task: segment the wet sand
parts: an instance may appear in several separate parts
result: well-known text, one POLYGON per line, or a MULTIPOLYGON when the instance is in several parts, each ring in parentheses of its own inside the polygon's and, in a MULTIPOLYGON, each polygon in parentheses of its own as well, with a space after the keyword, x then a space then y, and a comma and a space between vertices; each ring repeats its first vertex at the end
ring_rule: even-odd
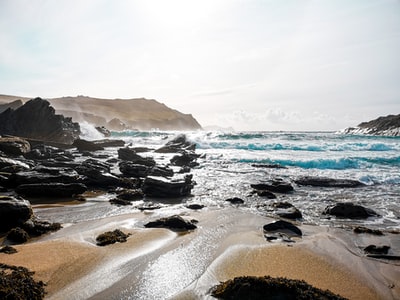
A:
POLYGON ((300 227, 304 234, 303 239, 296 239, 296 243, 266 243, 261 230, 263 224, 274 220, 229 208, 196 212, 183 211, 184 218, 195 218, 199 220, 199 228, 188 234, 181 235, 165 229, 144 229, 134 220, 156 218, 158 214, 133 214, 90 221, 69 226, 55 233, 24 245, 14 246, 20 252, 12 255, 0 254, 0 262, 15 265, 25 266, 36 273, 34 277, 47 283, 48 299, 129 299, 173 298, 178 299, 213 299, 209 294, 209 289, 218 282, 238 276, 249 275, 261 276, 268 275, 304 280, 310 284, 322 289, 328 289, 350 299, 395 299, 400 296, 400 291, 397 283, 400 276, 399 265, 394 262, 369 259, 359 253, 357 248, 352 243, 353 235, 343 230, 304 225, 300 227), (102 232, 117 229, 132 234, 126 243, 119 243, 104 247, 95 246, 95 237, 102 232))

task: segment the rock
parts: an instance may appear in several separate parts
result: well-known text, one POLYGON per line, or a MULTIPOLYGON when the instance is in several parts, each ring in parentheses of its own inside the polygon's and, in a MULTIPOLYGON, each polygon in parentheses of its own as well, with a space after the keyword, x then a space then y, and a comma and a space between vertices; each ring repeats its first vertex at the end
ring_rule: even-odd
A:
POLYGON ((277 198, 276 195, 269 191, 265 190, 254 190, 254 194, 255 192, 258 196, 263 197, 265 197, 269 199, 275 199, 277 198))
POLYGON ((76 147, 79 152, 81 152, 90 151, 88 152, 97 151, 103 150, 105 149, 101 146, 92 141, 88 141, 83 139, 77 139, 73 142, 72 146, 76 147))
POLYGON ((33 215, 32 209, 30 204, 28 200, 19 199, 9 196, 0 196, 0 233, 8 230, 11 228, 20 226, 32 217, 33 215))
POLYGON ((56 147, 50 146, 43 144, 39 144, 32 147, 30 152, 24 153, 24 157, 28 159, 39 160, 46 160, 53 159, 57 161, 73 161, 74 159, 73 154, 69 153, 62 149, 56 147))
POLYGON ((114 205, 121 205, 123 206, 132 205, 132 202, 127 200, 116 198, 112 198, 114 199, 110 199, 109 202, 114 205))
POLYGON ((39 220, 34 217, 22 224, 22 228, 30 235, 28 236, 35 237, 40 236, 47 233, 56 231, 62 228, 61 224, 59 223, 51 223, 47 221, 39 220))
POLYGON ((370 254, 388 254, 389 248, 390 250, 390 246, 385 245, 383 246, 370 245, 364 248, 364 252, 370 254))
POLYGON ((23 267, 12 266, 0 263, 0 278, 2 279, 0 282, 0 299, 19 299, 40 300, 44 299, 46 293, 44 288, 45 284, 41 281, 35 281, 33 278, 34 273, 23 267))
POLYGON ((288 193, 293 191, 294 190, 292 185, 279 179, 274 179, 270 181, 257 184, 251 184, 251 187, 256 190, 269 191, 269 192, 278 193, 288 193))
POLYGON ((79 124, 72 122, 72 118, 66 118, 61 115, 56 115, 54 108, 50 106, 49 102, 40 98, 36 98, 27 102, 22 106, 14 110, 10 108, 0 114, 0 134, 5 134, 40 140, 56 142, 66 144, 72 144, 75 139, 79 138, 80 130, 79 124))
POLYGON ((99 146, 104 148, 113 147, 124 147, 125 143, 126 142, 122 140, 110 139, 105 139, 101 140, 97 140, 93 141, 95 144, 99 146))
POLYGON ((177 215, 175 215, 170 217, 164 218, 162 218, 152 222, 150 222, 144 225, 147 228, 167 228, 173 230, 180 231, 184 231, 193 230, 197 228, 197 226, 191 221, 184 220, 183 218, 177 215))
POLYGON ((137 154, 136 153, 135 151, 131 149, 126 147, 127 148, 120 148, 118 151, 118 155, 119 159, 132 162, 132 163, 151 167, 155 166, 155 162, 153 158, 149 157, 143 157, 137 154))
MULTIPOLYGON (((21 138, 17 137, 0 137, 0 151, 1 151, 8 155, 13 156, 17 156, 22 155, 30 151, 31 147, 29 142, 21 138)), ((1 119, 1 114, 0 117, 1 119)))
POLYGON ((164 207, 164 205, 158 204, 156 204, 152 202, 145 202, 142 204, 137 205, 134 207, 140 210, 140 211, 153 210, 159 209, 163 207, 164 207))
POLYGON ((192 177, 191 173, 183 178, 177 179, 173 179, 169 180, 165 178, 161 177, 154 177, 150 176, 146 177, 144 181, 142 186, 142 190, 146 196, 154 197, 167 198, 179 197, 191 195, 190 194, 193 187, 192 177))
POLYGON ((81 183, 70 183, 66 184, 62 183, 38 183, 34 184, 25 184, 19 185, 16 189, 16 193, 30 197, 70 197, 74 195, 78 195, 83 193, 88 190, 85 185, 81 183))
POLYGON ((276 169, 286 169, 286 167, 279 164, 252 164, 252 167, 259 168, 276 169))
POLYGON ((125 189, 121 191, 119 191, 117 195, 118 199, 121 199, 129 201, 133 201, 143 199, 144 194, 143 194, 142 190, 138 189, 125 189))
POLYGON ((338 179, 322 177, 305 176, 297 179, 295 181, 296 184, 301 185, 320 187, 324 187, 345 188, 351 188, 363 186, 365 185, 361 182, 357 180, 347 179, 338 179))
POLYGON ((188 208, 194 210, 199 210, 205 207, 204 205, 198 204, 189 204, 185 206, 188 208))
POLYGON ((234 198, 229 198, 225 200, 225 201, 229 202, 233 204, 242 204, 244 203, 244 199, 243 201, 242 199, 237 197, 232 197, 234 198))
POLYGON ((62 183, 67 184, 79 182, 81 180, 81 176, 74 170, 66 168, 40 167, 35 167, 37 168, 27 171, 19 172, 12 175, 9 179, 8 185, 13 187, 25 184, 56 183, 62 183))
POLYGON ((343 133, 348 134, 366 134, 371 135, 394 136, 400 136, 400 114, 398 115, 393 115, 383 116, 373 120, 366 122, 361 123, 356 127, 350 127, 343 130, 343 133))
POLYGON ((11 169, 16 170, 11 173, 15 173, 19 171, 26 170, 30 169, 30 166, 27 164, 18 160, 10 159, 11 158, 0 157, 0 169, 4 172, 11 172, 11 169))
POLYGON ((338 295, 334 294, 328 290, 323 290, 316 288, 301 280, 297 280, 277 277, 276 279, 269 276, 260 277, 250 276, 244 276, 242 277, 237 277, 221 283, 215 286, 211 290, 211 295, 219 299, 243 300, 272 299, 299 299, 310 300, 319 299, 344 300, 344 298, 338 295))
POLYGON ((378 216, 378 214, 372 210, 368 208, 348 202, 344 202, 346 203, 337 203, 337 204, 326 207, 323 213, 323 214, 328 215, 333 215, 337 217, 343 218, 358 219, 367 218, 373 216, 378 216))
POLYGON ((99 132, 105 137, 109 137, 111 136, 111 132, 105 127, 103 126, 98 126, 94 128, 99 132))
POLYGON ((29 236, 27 232, 19 227, 18 227, 11 229, 8 233, 6 239, 15 244, 20 244, 24 243, 29 240, 30 237, 29 236))
POLYGON ((0 253, 10 254, 14 254, 18 252, 17 249, 14 248, 14 247, 6 245, 6 246, 0 248, 0 253))
POLYGON ((286 202, 276 202, 278 203, 273 203, 272 206, 275 210, 275 214, 283 218, 290 219, 302 219, 302 213, 294 206, 290 203, 286 202))
POLYGON ((98 247, 99 246, 104 246, 112 244, 117 243, 117 242, 122 243, 127 241, 127 238, 132 234, 126 234, 121 231, 122 230, 117 229, 113 231, 109 231, 99 235, 96 239, 98 247))
POLYGON ((155 152, 160 153, 176 153, 180 152, 184 150, 190 151, 194 151, 196 147, 196 144, 187 140, 187 138, 185 134, 179 134, 172 139, 163 146, 155 151, 155 152))
POLYGON ((173 170, 167 167, 161 166, 152 166, 152 167, 134 163, 126 161, 122 161, 119 165, 120 170, 123 175, 128 177, 143 178, 149 176, 171 177, 174 175, 173 170))
POLYGON ((382 236, 383 234, 384 233, 380 230, 378 230, 370 229, 365 227, 359 226, 358 226, 354 228, 353 232, 359 234, 365 233, 373 235, 382 236))
POLYGON ((173 157, 172 157, 170 161, 172 165, 177 166, 182 166, 180 167, 186 166, 191 168, 195 167, 199 165, 200 164, 194 161, 200 156, 198 154, 185 152, 180 155, 176 155, 173 157))
POLYGON ((289 222, 281 220, 280 220, 273 223, 270 223, 263 226, 264 233, 265 232, 276 232, 297 236, 302 236, 302 231, 296 226, 289 222))

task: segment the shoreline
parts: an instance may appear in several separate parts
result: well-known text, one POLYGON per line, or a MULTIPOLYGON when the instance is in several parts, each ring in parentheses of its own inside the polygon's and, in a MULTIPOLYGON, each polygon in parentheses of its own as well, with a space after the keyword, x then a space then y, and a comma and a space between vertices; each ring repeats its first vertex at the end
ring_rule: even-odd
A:
POLYGON ((366 258, 357 254, 357 248, 349 242, 350 235, 346 230, 308 225, 301 225, 304 235, 302 239, 296 239, 296 243, 269 243, 264 239, 261 228, 263 224, 275 220, 230 208, 220 209, 181 213, 184 218, 194 218, 199 220, 198 229, 183 235, 164 229, 144 229, 137 226, 137 220, 156 217, 159 213, 147 214, 135 213, 74 224, 30 243, 14 246, 19 252, 12 255, 0 254, 0 261, 4 263, 23 266, 35 272, 34 278, 46 282, 47 299, 66 299, 70 297, 77 299, 103 298, 130 293, 134 295, 142 295, 144 299, 163 294, 174 299, 215 299, 207 294, 211 287, 221 281, 241 275, 278 276, 304 280, 311 285, 323 289, 328 289, 350 299, 394 299, 400 295, 400 287, 395 285, 395 279, 400 278, 399 263, 366 258), (126 233, 132 233, 127 242, 101 247, 95 245, 95 237, 102 232, 119 228, 126 233), (160 282, 166 277, 167 283, 160 282))

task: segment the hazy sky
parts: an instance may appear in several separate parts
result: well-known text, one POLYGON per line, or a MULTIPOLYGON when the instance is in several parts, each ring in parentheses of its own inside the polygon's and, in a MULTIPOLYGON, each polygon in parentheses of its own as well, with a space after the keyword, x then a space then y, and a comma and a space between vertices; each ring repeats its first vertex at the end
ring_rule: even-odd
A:
POLYGON ((203 0, 199 1, 179 0, 56 0, 0 0, 0 94, 49 97, 84 95, 103 98, 132 98, 143 97, 157 100, 179 111, 193 114, 202 125, 230 126, 238 130, 336 130, 384 115, 400 113, 400 0, 242 0, 203 0))

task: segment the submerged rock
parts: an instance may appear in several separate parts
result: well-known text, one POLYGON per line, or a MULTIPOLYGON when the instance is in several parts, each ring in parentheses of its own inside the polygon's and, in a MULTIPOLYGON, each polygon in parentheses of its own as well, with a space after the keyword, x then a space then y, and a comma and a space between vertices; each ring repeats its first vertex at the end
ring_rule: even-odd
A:
POLYGON ((378 214, 371 209, 358 205, 349 202, 345 202, 343 203, 338 203, 334 205, 331 205, 325 208, 323 214, 327 215, 331 215, 342 218, 359 219, 367 218, 373 216, 378 216, 378 214))
POLYGON ((328 290, 323 290, 316 288, 301 280, 297 280, 282 278, 273 278, 269 276, 260 277, 250 276, 245 276, 243 277, 236 277, 233 279, 223 282, 212 288, 211 295, 216 298, 220 299, 241 300, 287 299, 300 299, 309 300, 320 299, 343 300, 344 298, 338 295, 334 294, 328 290))
POLYGON ((121 231, 122 230, 117 229, 113 231, 109 231, 99 235, 96 239, 97 245, 100 246, 104 246, 112 244, 117 243, 117 242, 122 243, 127 241, 127 238, 132 234, 126 234, 121 231))
POLYGON ((352 188, 364 186, 365 184, 357 180, 347 179, 337 179, 324 177, 304 176, 295 180, 295 183, 299 185, 311 186, 320 187, 346 188, 352 188))
POLYGON ((147 228, 167 228, 173 230, 182 231, 193 230, 197 228, 193 221, 188 221, 177 215, 175 215, 170 217, 158 219, 158 220, 150 222, 144 225, 147 228))

